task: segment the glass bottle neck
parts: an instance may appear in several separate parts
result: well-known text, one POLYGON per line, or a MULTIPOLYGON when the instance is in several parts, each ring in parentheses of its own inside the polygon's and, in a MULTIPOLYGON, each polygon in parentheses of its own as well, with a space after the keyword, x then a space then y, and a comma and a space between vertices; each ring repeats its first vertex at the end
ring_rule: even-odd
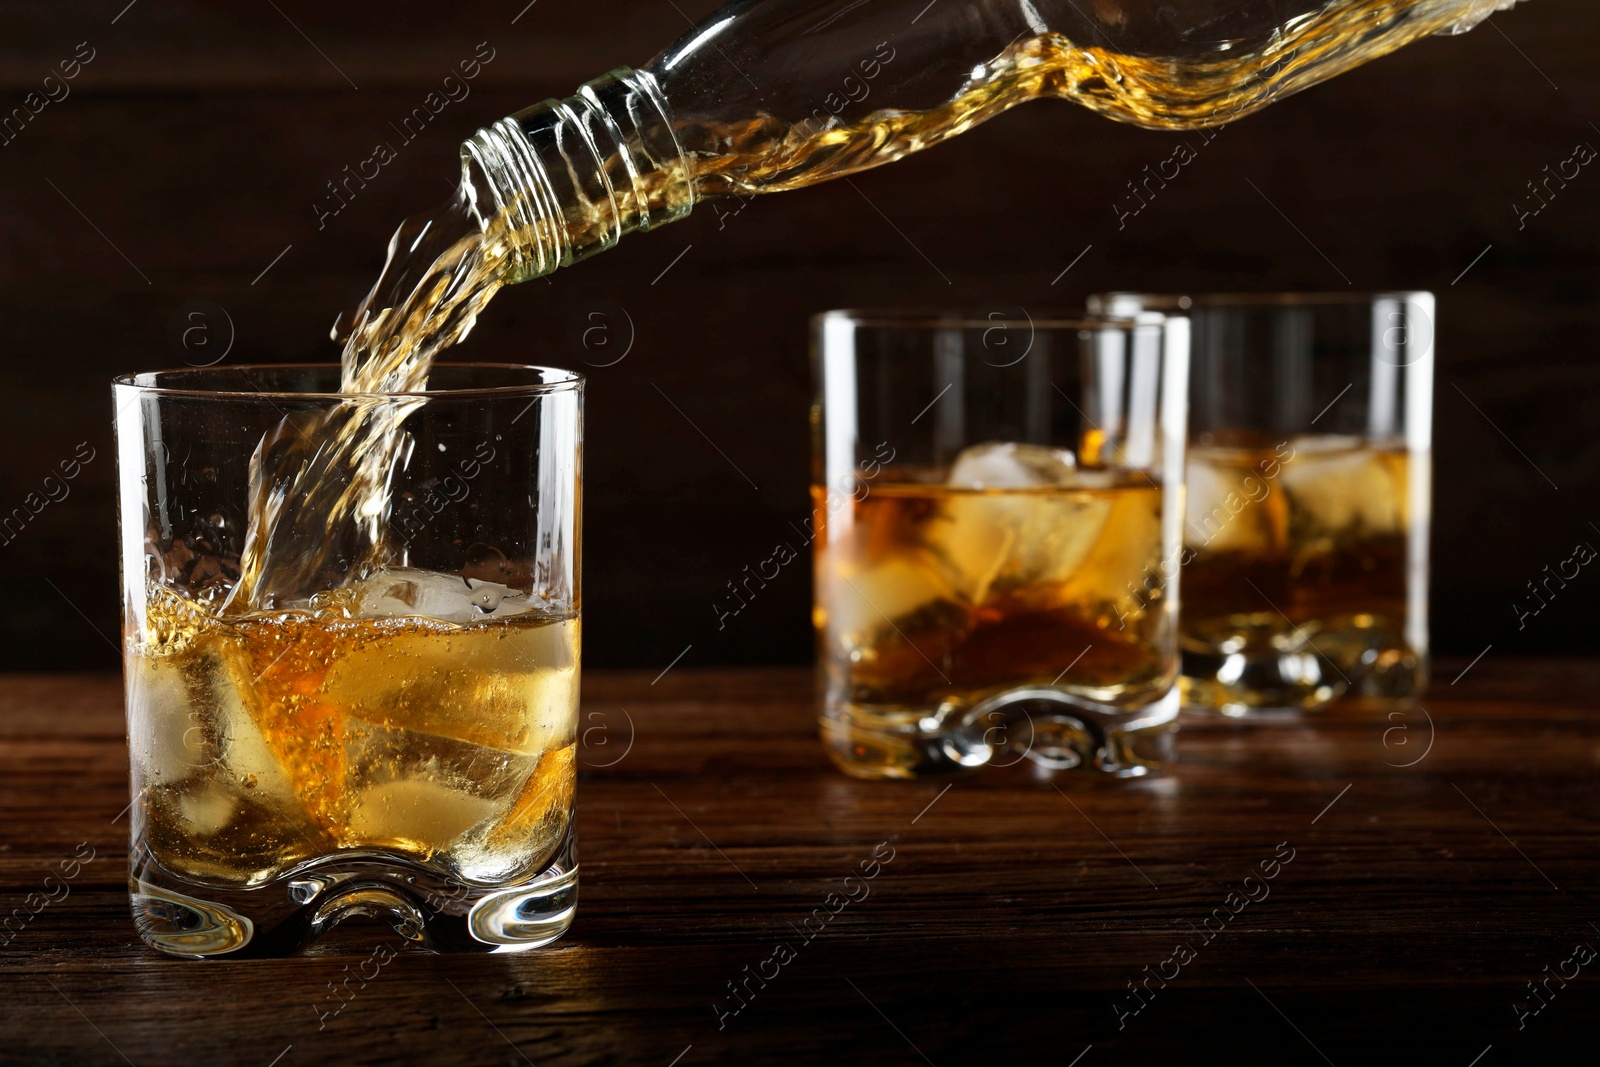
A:
POLYGON ((548 100, 482 129, 462 147, 467 186, 484 232, 499 235, 509 243, 514 268, 509 281, 533 279, 614 246, 625 233, 651 229, 689 214, 695 199, 690 163, 673 130, 666 100, 650 72, 620 68, 587 83, 565 100, 548 100))

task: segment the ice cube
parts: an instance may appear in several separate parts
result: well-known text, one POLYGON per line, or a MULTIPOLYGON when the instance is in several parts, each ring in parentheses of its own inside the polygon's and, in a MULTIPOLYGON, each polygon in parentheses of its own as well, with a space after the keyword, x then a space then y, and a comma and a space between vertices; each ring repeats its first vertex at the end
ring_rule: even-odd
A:
POLYGON ((927 544, 945 563, 950 582, 978 605, 991 595, 1071 580, 1100 540, 1116 498, 1102 491, 1069 491, 1064 492, 956 494, 946 500, 943 514, 928 526, 927 544))
POLYGON ((959 453, 949 473, 947 484, 954 487, 980 489, 1008 489, 1075 484, 1076 461, 1072 451, 1030 444, 990 442, 969 447, 959 453))
POLYGON ((214 709, 216 728, 222 739, 215 767, 238 793, 256 803, 268 803, 283 813, 299 813, 295 783, 263 733, 259 703, 271 699, 258 685, 265 671, 257 673, 246 650, 235 641, 220 635, 204 640, 208 664, 209 706, 214 709))
POLYGON ((217 833, 226 827, 231 819, 237 806, 237 799, 217 782, 201 782, 178 798, 178 810, 186 831, 190 833, 207 836, 217 833))
POLYGON ((1324 455, 1336 453, 1350 453, 1363 447, 1363 439, 1349 435, 1327 434, 1307 434, 1297 436, 1292 439, 1292 447, 1295 454, 1324 455))
POLYGON ((141 769, 151 785, 176 782, 193 773, 207 762, 207 740, 191 716, 190 695, 182 670, 173 657, 134 655, 128 659, 127 704, 129 741, 141 769))
POLYGON ((575 786, 574 744, 543 753, 508 812, 467 835, 453 852, 459 871, 476 882, 507 882, 530 870, 556 846, 567 830, 575 786))
POLYGON ((1102 492, 1120 483, 1124 475, 1113 470, 1079 470, 1072 451, 1023 443, 987 443, 970 447, 959 454, 947 481, 952 487, 991 491, 981 494, 951 496, 939 521, 930 525, 929 543, 953 571, 951 581, 978 603, 996 592, 1070 580, 1094 547, 1111 511, 1111 500, 1102 492), (1051 488, 1085 492, 1047 493, 992 492, 1051 488))
POLYGON ((968 605, 976 605, 986 598, 995 579, 1013 561, 1018 541, 1018 524, 1026 522, 1030 505, 1036 502, 960 494, 946 497, 940 514, 927 524, 924 531, 925 543, 940 562, 945 581, 968 605))
POLYGON ((362 617, 423 616, 447 622, 468 623, 518 614, 542 606, 527 592, 493 582, 412 568, 389 568, 379 572, 359 585, 356 593, 357 611, 362 617))
POLYGON ((495 814, 499 804, 440 782, 414 778, 386 782, 366 788, 355 800, 346 826, 342 828, 351 842, 364 847, 396 847, 409 848, 427 854, 446 849, 469 831, 495 814))
POLYGON ((838 583, 831 583, 831 595, 826 607, 832 629, 852 647, 876 644, 885 633, 892 634, 898 621, 931 614, 941 605, 954 605, 955 614, 964 616, 966 600, 947 580, 947 568, 921 548, 902 548, 860 567, 840 567, 838 583))
POLYGON ((496 750, 532 754, 572 742, 576 729, 579 626, 577 619, 553 619, 541 624, 535 619, 498 625, 463 627, 417 625, 387 632, 381 644, 337 657, 330 664, 319 695, 351 718, 415 734, 454 738, 496 750))
POLYGON ((1287 537, 1287 511, 1283 488, 1263 473, 1263 453, 1238 449, 1198 446, 1190 450, 1186 466, 1186 487, 1185 542, 1192 550, 1213 552, 1238 551, 1261 553, 1281 551, 1287 537))
POLYGON ((1292 519, 1297 537, 1314 536, 1395 533, 1404 529, 1405 480, 1404 456, 1347 436, 1320 435, 1294 438, 1294 456, 1283 464, 1282 482, 1292 501, 1292 519))
POLYGON ((247 705, 255 693, 249 657, 228 634, 206 633, 197 636, 178 656, 137 656, 130 658, 128 690, 130 742, 150 785, 174 782, 191 777, 227 782, 232 788, 261 792, 280 802, 294 802, 292 785, 262 733, 255 711, 247 705))
POLYGON ((1157 486, 1131 484, 1113 492, 1074 494, 1072 498, 1052 503, 1055 514, 1039 514, 1040 526, 1049 525, 1039 544, 1048 546, 1049 560, 1043 573, 1046 589, 1054 583, 1059 601, 1121 606, 1120 610, 1131 610, 1160 584, 1163 554, 1161 490, 1157 486))

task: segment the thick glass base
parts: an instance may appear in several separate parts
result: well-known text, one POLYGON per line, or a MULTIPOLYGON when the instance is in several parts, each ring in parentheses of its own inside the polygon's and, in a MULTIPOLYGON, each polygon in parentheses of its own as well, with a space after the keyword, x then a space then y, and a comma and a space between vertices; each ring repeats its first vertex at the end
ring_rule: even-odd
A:
POLYGON ((1291 718, 1338 703, 1378 709, 1409 707, 1426 686, 1427 658, 1408 647, 1397 627, 1371 616, 1355 616, 1322 623, 1309 623, 1293 628, 1278 620, 1241 622, 1224 632, 1188 633, 1182 638, 1181 687, 1185 709, 1235 718, 1291 718))
POLYGON ((572 922, 578 897, 578 868, 574 833, 570 832, 548 867, 536 876, 514 885, 490 887, 464 885, 410 864, 375 853, 347 853, 321 858, 272 883, 248 889, 214 887, 190 883, 159 866, 146 852, 136 851, 129 875, 133 919, 143 941, 162 952, 182 957, 276 957, 299 953, 343 920, 362 915, 385 923, 424 952, 519 952, 549 944, 563 935, 572 922))
POLYGON ((1096 703, 1055 688, 1043 686, 1005 691, 972 706, 947 706, 925 709, 851 703, 825 704, 820 722, 821 741, 832 759, 846 774, 863 779, 914 779, 959 776, 990 766, 1010 766, 1027 759, 1041 775, 1072 772, 1123 778, 1159 773, 1174 757, 1174 739, 1180 702, 1176 688, 1152 703, 1129 709, 1096 703))

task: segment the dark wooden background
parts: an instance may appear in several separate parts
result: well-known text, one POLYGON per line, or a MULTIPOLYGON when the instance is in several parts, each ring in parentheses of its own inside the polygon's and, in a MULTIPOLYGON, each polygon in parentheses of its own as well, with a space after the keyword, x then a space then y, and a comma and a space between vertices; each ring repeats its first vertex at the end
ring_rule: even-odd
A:
MULTIPOLYGON (((1111 204, 1131 177, 1171 154, 1177 137, 1121 127, 1066 104, 1027 105, 945 147, 857 180, 754 202, 730 220, 707 211, 555 278, 504 292, 463 351, 464 356, 590 365, 586 570, 588 663, 660 668, 690 645, 683 665, 804 661, 810 656, 807 571, 793 564, 721 632, 712 607, 725 582, 768 554, 806 510, 806 316, 829 306, 924 302, 1072 307, 1093 289, 1431 288, 1439 294, 1434 632, 1439 649, 1472 657, 1481 650, 1594 653, 1600 635, 1587 621, 1597 580, 1587 569, 1519 632, 1511 601, 1584 539, 1600 546, 1600 391, 1595 349, 1600 170, 1589 166, 1521 231, 1512 204, 1581 141, 1600 148, 1600 28, 1589 0, 1533 0, 1463 38, 1427 40, 1227 129, 1120 233, 1111 204), (570 336, 597 306, 611 315, 616 347, 587 351, 570 336)), ((173 318, 193 300, 225 308, 235 333, 228 361, 330 359, 329 324, 368 288, 393 226, 447 196, 459 141, 478 126, 622 63, 642 63, 712 6, 684 0, 312 4, 27 0, 0 13, 0 90, 9 109, 85 40, 96 58, 0 155, 1 512, 9 512, 84 440, 97 452, 70 490, 0 552, 0 669, 111 667, 116 595, 109 377, 195 359, 168 339, 173 318), (313 210, 330 179, 357 162, 484 40, 497 51, 467 100, 452 104, 322 231, 313 210)))

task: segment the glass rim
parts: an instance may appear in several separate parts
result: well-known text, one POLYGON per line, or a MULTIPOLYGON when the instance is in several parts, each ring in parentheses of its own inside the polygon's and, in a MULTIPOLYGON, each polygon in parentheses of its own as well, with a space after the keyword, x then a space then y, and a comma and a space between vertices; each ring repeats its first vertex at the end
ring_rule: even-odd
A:
POLYGON ((1200 293, 1148 292, 1136 290, 1112 290, 1090 294, 1089 300, 1113 301, 1118 298, 1135 298, 1148 303, 1147 309, 1154 311, 1175 310, 1180 311, 1294 307, 1355 306, 1368 304, 1384 299, 1414 300, 1420 298, 1435 299, 1435 294, 1429 290, 1394 289, 1351 292, 1319 291, 1204 292, 1200 293))
POLYGON ((416 391, 375 391, 357 392, 269 389, 209 389, 190 386, 157 384, 157 380, 177 375, 207 377, 224 373, 255 372, 340 371, 340 363, 312 362, 238 364, 225 367, 188 367, 136 372, 116 376, 112 380, 113 389, 127 389, 146 395, 213 399, 311 401, 336 401, 354 399, 423 399, 522 396, 582 392, 586 377, 575 371, 542 365, 475 361, 438 364, 431 372, 458 370, 530 371, 557 376, 550 380, 498 386, 478 385, 416 391))
POLYGON ((1099 314, 1082 311, 1069 312, 1054 309, 1035 317, 1022 308, 1024 317, 990 317, 975 309, 902 306, 880 308, 838 308, 815 313, 811 317, 812 326, 818 326, 828 321, 845 321, 860 326, 879 326, 912 329, 984 329, 1020 325, 1058 330, 1149 327, 1180 317, 1153 308, 1127 315, 1099 314))

